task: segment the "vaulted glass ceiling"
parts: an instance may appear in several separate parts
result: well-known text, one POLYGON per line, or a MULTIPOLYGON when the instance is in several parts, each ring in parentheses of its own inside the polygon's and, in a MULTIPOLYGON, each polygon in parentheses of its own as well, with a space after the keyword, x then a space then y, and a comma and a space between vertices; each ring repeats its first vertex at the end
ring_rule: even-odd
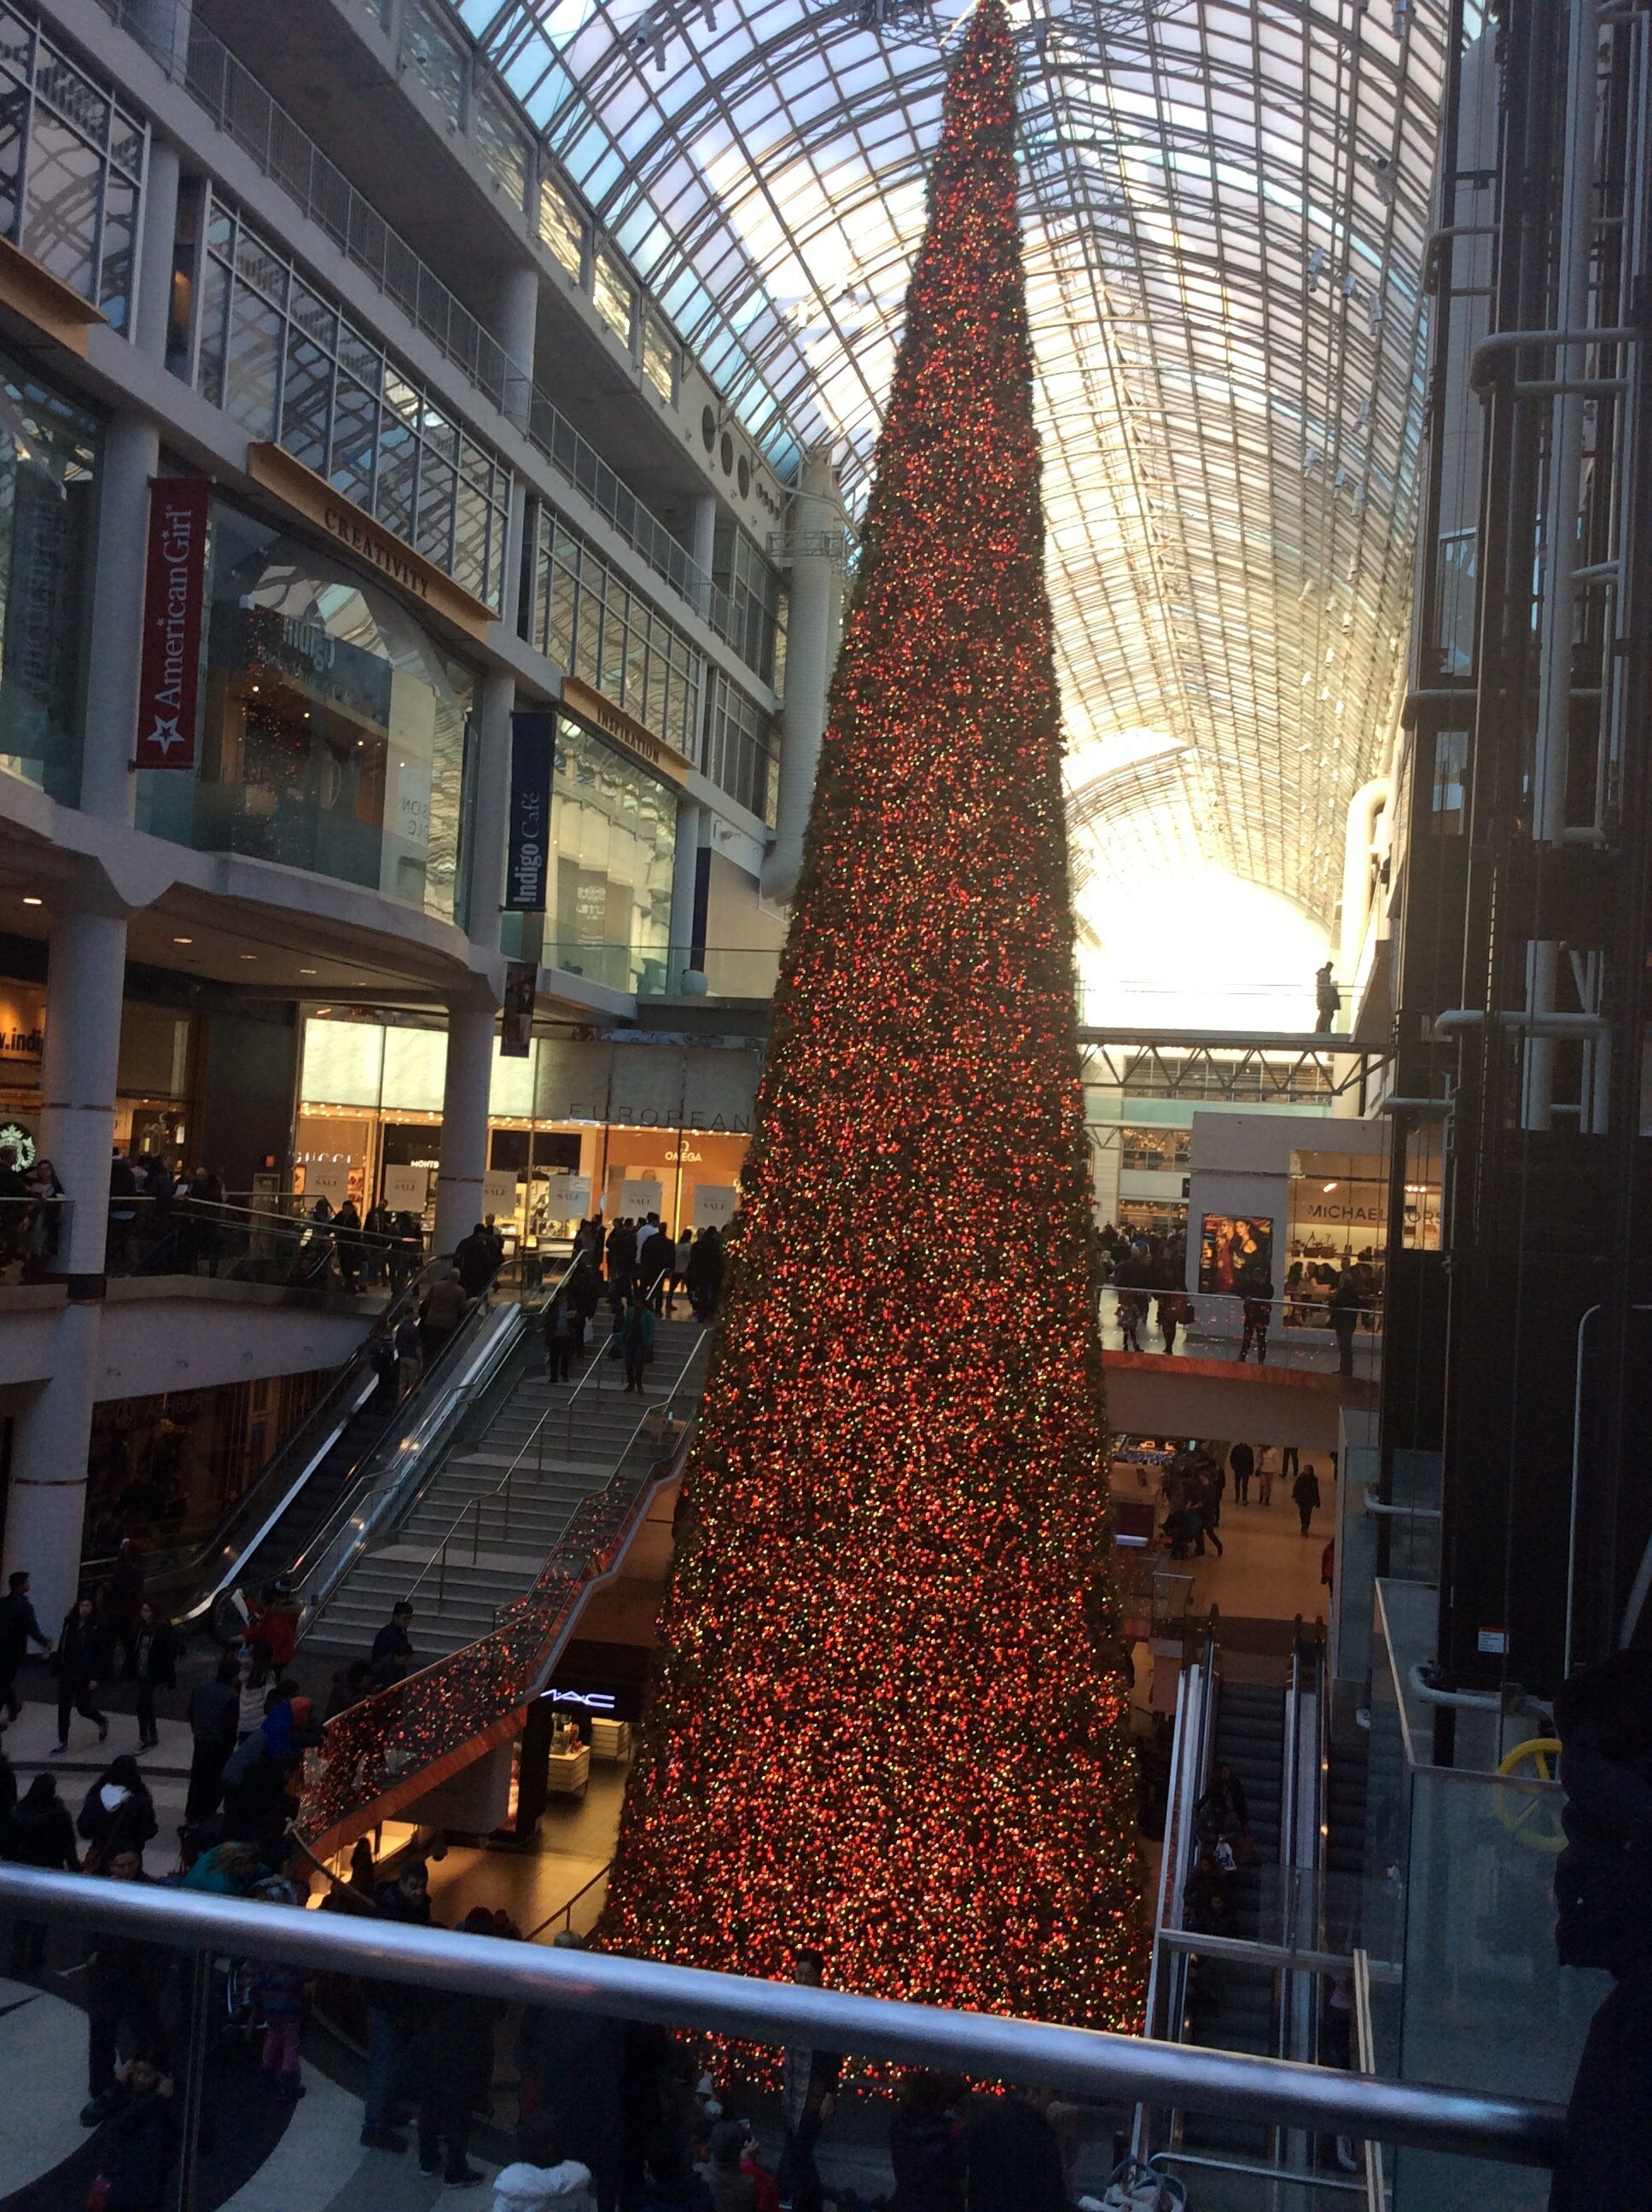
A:
MULTIPOLYGON (((1028 276, 1043 430, 1049 548, 1080 866, 1198 855, 1290 896, 1327 921, 1339 888, 1345 802, 1382 763, 1396 704, 1408 610, 1420 394, 1422 270, 1445 22, 1441 0, 1011 0, 1020 46, 1028 276)), ((938 131, 944 67, 968 0, 453 0, 548 146, 783 473, 800 444, 830 443, 853 501, 863 499, 938 131)))

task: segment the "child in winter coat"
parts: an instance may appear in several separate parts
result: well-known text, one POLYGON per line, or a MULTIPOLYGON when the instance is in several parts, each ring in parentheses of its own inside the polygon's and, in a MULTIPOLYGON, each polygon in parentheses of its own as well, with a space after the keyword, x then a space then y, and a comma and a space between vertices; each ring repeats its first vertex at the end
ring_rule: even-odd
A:
MULTIPOLYGON (((305 2093, 301 2078, 301 2034, 308 1990, 307 1973, 303 1967, 274 1960, 258 1963, 252 1979, 254 2001, 266 2026, 259 2069, 262 2082, 284 2103, 295 2103, 305 2093)), ((266 1903, 295 1905, 298 1901, 295 1885, 281 1877, 272 1877, 259 1883, 252 1893, 266 1903)))
POLYGON ((543 2121, 530 2118, 518 2130, 519 2160, 501 2169, 495 2178, 493 2212, 595 2212, 591 2171, 573 2160, 556 2160, 551 2130, 543 2121))

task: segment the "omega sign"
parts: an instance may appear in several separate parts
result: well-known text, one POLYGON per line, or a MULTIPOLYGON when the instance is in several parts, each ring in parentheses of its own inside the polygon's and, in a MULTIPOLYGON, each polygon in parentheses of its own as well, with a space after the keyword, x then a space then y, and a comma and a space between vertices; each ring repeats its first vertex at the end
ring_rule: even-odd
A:
POLYGON ((143 626, 134 764, 138 769, 191 769, 195 766, 200 648, 205 584, 205 558, 211 494, 211 483, 202 478, 155 478, 151 481, 143 626))

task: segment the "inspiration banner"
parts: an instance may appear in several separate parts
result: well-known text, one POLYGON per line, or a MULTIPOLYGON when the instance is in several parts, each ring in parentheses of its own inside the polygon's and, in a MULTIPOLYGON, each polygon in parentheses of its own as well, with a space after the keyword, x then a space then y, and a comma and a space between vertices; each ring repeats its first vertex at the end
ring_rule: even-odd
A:
POLYGON ((201 636, 205 599, 206 553, 212 486, 207 478, 152 478, 151 482, 139 696, 133 765, 138 769, 192 769, 196 764, 201 636))

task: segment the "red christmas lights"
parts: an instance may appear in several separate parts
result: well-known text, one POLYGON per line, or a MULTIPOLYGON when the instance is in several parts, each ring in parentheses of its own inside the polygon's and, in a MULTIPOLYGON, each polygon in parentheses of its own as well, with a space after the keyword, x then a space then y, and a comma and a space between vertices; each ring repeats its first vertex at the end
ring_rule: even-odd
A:
POLYGON ((686 1492, 654 1689, 629 1790, 602 1933, 608 1942, 695 1966, 778 1976, 799 1943, 821 1948, 832 1981, 856 1990, 1099 2026, 1138 2027, 1145 1943, 1134 1845, 1134 1773, 1110 1562, 1102 1361, 1091 1287, 1060 747, 1014 161, 1014 63, 1002 0, 981 0, 956 61, 817 781, 723 1318, 686 1492))

